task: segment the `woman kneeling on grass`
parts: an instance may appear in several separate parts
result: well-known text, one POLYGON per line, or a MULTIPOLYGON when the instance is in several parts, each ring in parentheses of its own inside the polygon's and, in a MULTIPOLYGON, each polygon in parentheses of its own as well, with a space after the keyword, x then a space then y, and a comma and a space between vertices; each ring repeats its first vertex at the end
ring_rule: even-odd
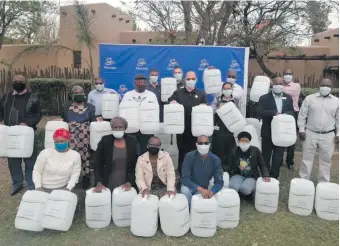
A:
POLYGON ((136 166, 136 183, 143 197, 147 197, 151 194, 158 195, 156 196, 161 197, 166 194, 170 196, 176 194, 175 184, 176 182, 176 177, 172 160, 169 154, 160 150, 161 146, 161 142, 159 138, 154 136, 149 139, 147 150, 143 155, 139 157, 136 166))
POLYGON ((48 148, 41 151, 34 166, 33 173, 33 181, 37 190, 48 192, 57 189, 61 189, 70 191, 75 185, 78 181, 80 175, 81 169, 81 158, 79 153, 73 150, 69 149, 69 142, 71 135, 69 131, 65 129, 57 129, 54 133, 53 137, 55 145, 55 148, 48 148))
POLYGON ((255 190, 256 186, 256 179, 260 176, 259 171, 260 171, 265 182, 270 182, 269 173, 263 157, 261 151, 256 147, 250 145, 251 137, 250 133, 246 132, 242 132, 238 134, 238 146, 233 149, 232 151, 230 163, 231 166, 228 169, 228 171, 231 176, 229 187, 237 191, 247 199, 252 199, 252 194, 255 190))

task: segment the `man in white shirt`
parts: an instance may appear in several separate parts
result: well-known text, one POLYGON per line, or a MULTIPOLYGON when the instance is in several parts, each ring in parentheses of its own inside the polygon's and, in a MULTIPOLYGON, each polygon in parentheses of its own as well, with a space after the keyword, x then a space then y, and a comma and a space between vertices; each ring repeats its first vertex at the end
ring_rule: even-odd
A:
MULTIPOLYGON (((155 94, 152 92, 146 89, 147 77, 143 74, 137 74, 135 77, 135 90, 132 90, 126 93, 125 94, 121 102, 122 103, 126 101, 134 101, 136 102, 140 105, 146 103, 153 103, 158 104, 158 100, 155 94)), ((132 135, 135 135, 139 144, 140 152, 140 154, 144 154, 147 150, 147 148, 149 138, 154 135, 144 134, 143 134, 139 131, 136 133, 132 135)))
POLYGON ((299 135, 301 140, 303 141, 303 155, 299 173, 301 178, 310 179, 310 177, 313 165, 314 156, 317 148, 319 149, 319 173, 318 182, 330 182, 330 171, 332 164, 332 157, 335 145, 339 143, 339 99, 336 97, 330 94, 332 89, 332 81, 328 79, 321 79, 319 92, 313 94, 306 97, 301 106, 298 118, 299 135))
POLYGON ((246 98, 244 95, 244 91, 242 87, 236 83, 237 77, 237 73, 236 71, 231 69, 231 70, 228 71, 226 81, 233 84, 233 97, 235 101, 236 103, 237 101, 237 106, 242 114, 245 116, 246 98))
MULTIPOLYGON (((95 115, 97 119, 97 121, 103 121, 102 114, 102 96, 105 94, 116 94, 120 97, 118 98, 121 99, 120 95, 114 90, 113 89, 105 88, 104 85, 104 80, 101 78, 95 78, 95 89, 92 90, 88 95, 88 103, 89 103, 95 106, 95 115)), ((108 119, 106 120, 110 120, 112 119, 108 119)))

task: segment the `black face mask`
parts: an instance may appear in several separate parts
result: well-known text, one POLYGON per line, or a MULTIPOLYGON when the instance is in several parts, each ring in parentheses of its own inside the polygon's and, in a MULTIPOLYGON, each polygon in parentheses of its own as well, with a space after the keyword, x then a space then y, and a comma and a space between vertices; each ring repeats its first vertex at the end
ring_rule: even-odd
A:
POLYGON ((146 85, 136 85, 136 87, 137 91, 141 93, 145 91, 146 89, 146 85))
POLYGON ((84 102, 86 99, 85 95, 81 94, 74 94, 73 96, 73 100, 77 102, 84 102))
POLYGON ((148 150, 151 155, 157 155, 159 152, 160 148, 158 147, 148 147, 148 150))
POLYGON ((25 91, 26 85, 27 84, 20 82, 14 82, 13 85, 13 89, 17 92, 19 93, 23 91, 24 89, 25 91))

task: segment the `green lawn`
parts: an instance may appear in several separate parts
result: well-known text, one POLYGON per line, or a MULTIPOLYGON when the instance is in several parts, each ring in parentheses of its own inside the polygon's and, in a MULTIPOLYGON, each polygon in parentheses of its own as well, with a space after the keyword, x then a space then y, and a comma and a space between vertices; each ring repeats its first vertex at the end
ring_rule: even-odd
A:
MULTIPOLYGON (((198 238, 193 236, 190 232, 185 236, 181 238, 174 238, 166 237, 159 228, 157 233, 154 237, 147 239, 134 237, 130 232, 128 228, 124 229, 118 228, 112 224, 107 228, 99 230, 94 230, 87 227, 84 218, 84 192, 80 190, 75 190, 79 197, 78 205, 73 224, 69 232, 63 233, 54 231, 46 230, 40 233, 35 233, 20 231, 14 228, 14 219, 22 194, 19 194, 14 197, 9 197, 10 187, 10 180, 7 165, 4 159, 0 160, 0 195, 2 198, 0 202, 0 212, 1 216, 0 233, 0 245, 23 245, 27 246, 32 245, 36 246, 41 245, 57 246, 66 245, 70 246, 77 245, 94 245, 98 246, 105 245, 127 245, 140 246, 145 245, 149 246, 156 245, 214 245, 225 246, 229 245, 234 246, 240 245, 245 246, 298 245, 318 246, 323 245, 327 246, 338 245, 339 241, 339 226, 338 222, 331 222, 319 219, 314 211, 311 216, 305 217, 300 217, 289 212, 288 207, 288 201, 289 183, 292 178, 298 176, 297 170, 293 172, 284 167, 281 169, 280 200, 278 211, 274 215, 269 215, 257 212, 252 202, 241 201, 241 217, 239 226, 234 229, 219 229, 214 237, 207 239, 198 238)), ((335 155, 333 159, 332 182, 339 182, 338 174, 339 156, 335 155)), ((299 152, 296 155, 296 163, 300 163, 301 159, 299 152)), ((313 180, 316 181, 316 171, 314 170, 313 180)))

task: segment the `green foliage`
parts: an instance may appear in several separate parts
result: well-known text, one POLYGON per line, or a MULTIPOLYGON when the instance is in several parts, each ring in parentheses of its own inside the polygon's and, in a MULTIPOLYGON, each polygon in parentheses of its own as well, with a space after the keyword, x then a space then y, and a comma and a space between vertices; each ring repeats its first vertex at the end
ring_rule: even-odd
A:
POLYGON ((74 85, 78 85, 82 86, 87 94, 91 89, 91 80, 82 80, 72 79, 68 80, 64 79, 44 78, 35 78, 28 80, 28 85, 31 91, 38 94, 41 101, 41 106, 43 115, 60 115, 63 109, 65 104, 70 98, 70 91, 74 85))

